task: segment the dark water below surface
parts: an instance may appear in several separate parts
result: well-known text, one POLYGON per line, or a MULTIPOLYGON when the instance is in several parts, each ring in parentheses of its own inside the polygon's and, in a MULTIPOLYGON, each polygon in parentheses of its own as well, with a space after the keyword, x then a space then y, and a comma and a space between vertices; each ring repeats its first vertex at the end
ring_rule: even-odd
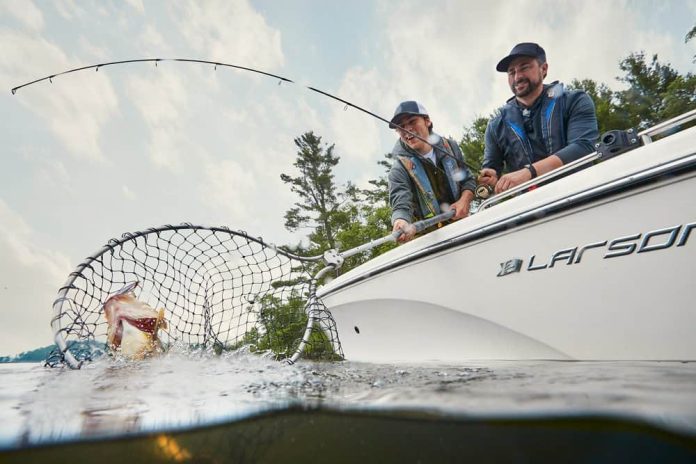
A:
POLYGON ((44 368, 35 364, 0 365, 0 462, 95 462, 166 462, 382 462, 543 461, 586 462, 696 462, 696 363, 660 362, 479 362, 462 365, 380 365, 360 363, 301 363, 291 366, 249 355, 211 356, 173 354, 136 363, 104 359, 77 371, 44 368))

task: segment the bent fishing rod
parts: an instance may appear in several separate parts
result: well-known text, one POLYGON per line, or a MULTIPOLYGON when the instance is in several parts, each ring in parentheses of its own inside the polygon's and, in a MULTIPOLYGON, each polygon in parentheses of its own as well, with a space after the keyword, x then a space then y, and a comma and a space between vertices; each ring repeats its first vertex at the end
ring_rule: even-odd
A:
MULTIPOLYGON (((61 72, 43 77, 20 85, 11 89, 11 92, 14 96, 19 89, 47 80, 52 84, 54 78, 67 74, 90 69, 97 71, 103 67, 133 63, 154 62, 155 66, 160 62, 170 61, 175 62, 204 64, 213 65, 216 71, 218 66, 240 70, 255 73, 274 78, 279 80, 278 84, 286 83, 297 84, 296 82, 288 78, 275 74, 249 67, 221 62, 195 59, 181 58, 141 58, 108 62, 74 68, 61 72)), ((474 173, 480 170, 473 167, 463 159, 459 160, 446 150, 412 132, 405 129, 397 124, 392 123, 388 120, 362 107, 334 95, 311 86, 303 86, 304 88, 327 97, 375 118, 387 124, 411 135, 415 138, 430 145, 436 150, 446 156, 452 157, 461 162, 474 173)))

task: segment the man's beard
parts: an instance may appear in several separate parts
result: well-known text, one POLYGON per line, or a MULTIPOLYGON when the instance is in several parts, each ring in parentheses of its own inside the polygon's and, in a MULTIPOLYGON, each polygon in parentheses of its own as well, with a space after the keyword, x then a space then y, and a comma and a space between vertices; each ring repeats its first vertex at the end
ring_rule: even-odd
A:
POLYGON ((542 81, 533 82, 529 79, 523 79, 517 82, 516 82, 511 85, 511 89, 513 93, 516 97, 520 97, 524 98, 532 93, 542 85, 542 81), (518 83, 522 83, 524 82, 528 83, 525 89, 519 92, 516 87, 518 83))

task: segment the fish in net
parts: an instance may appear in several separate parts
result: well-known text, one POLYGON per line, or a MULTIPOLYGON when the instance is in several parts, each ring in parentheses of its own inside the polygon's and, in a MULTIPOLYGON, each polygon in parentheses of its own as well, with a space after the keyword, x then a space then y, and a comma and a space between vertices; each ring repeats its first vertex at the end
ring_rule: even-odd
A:
POLYGON ((319 274, 312 275, 323 258, 298 256, 240 231, 233 231, 228 228, 182 224, 175 226, 169 225, 124 235, 119 239, 113 239, 79 265, 60 289, 53 305, 52 325, 56 346, 45 362, 50 367, 66 365, 75 368, 104 354, 120 350, 121 339, 113 334, 131 334, 134 327, 147 332, 141 342, 166 349, 175 345, 211 349, 218 352, 243 348, 293 362, 302 356, 342 359, 343 354, 333 318, 315 293, 319 274), (121 313, 107 321, 105 310, 118 298, 128 294, 130 304, 143 308, 138 316, 121 313))

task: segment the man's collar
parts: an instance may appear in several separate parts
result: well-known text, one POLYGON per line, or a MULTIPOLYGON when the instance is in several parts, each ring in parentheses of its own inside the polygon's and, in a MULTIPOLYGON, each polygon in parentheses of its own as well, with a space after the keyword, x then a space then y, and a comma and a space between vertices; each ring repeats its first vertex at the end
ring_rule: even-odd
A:
POLYGON ((515 98, 514 101, 513 99, 515 105, 522 111, 527 110, 532 110, 537 108, 540 104, 543 98, 546 93, 546 87, 542 92, 534 101, 530 106, 527 106, 515 98))
POLYGON ((424 154, 420 155, 422 158, 429 159, 435 163, 437 159, 434 149, 431 149, 429 152, 424 154))

